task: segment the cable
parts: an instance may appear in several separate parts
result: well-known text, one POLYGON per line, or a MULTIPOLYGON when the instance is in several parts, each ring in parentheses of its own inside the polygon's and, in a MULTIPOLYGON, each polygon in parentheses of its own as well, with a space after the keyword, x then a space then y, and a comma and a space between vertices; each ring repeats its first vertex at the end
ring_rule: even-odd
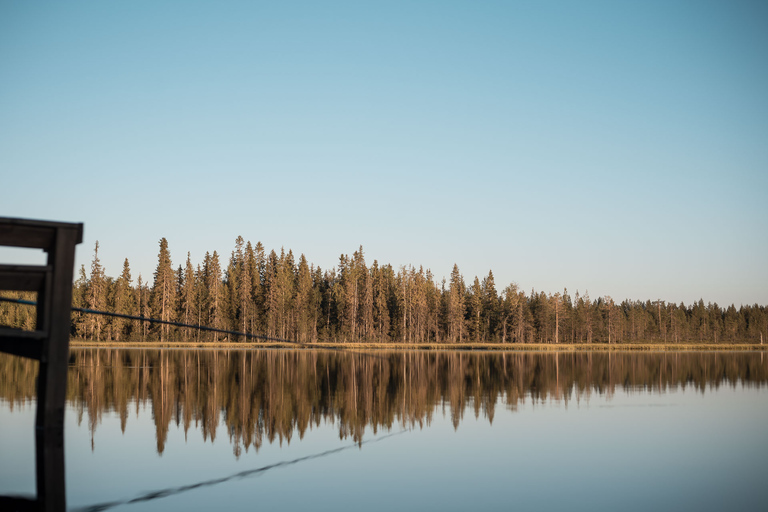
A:
MULTIPOLYGON (((76 307, 72 307, 71 310, 76 312, 121 318, 159 324, 169 325, 178 327, 191 328, 211 332, 215 332, 237 336, 241 336, 268 341, 296 344, 299 342, 291 340, 255 334, 196 325, 169 321, 141 316, 122 314, 76 307)), ((4 297, 0 297, 0 302, 6 302, 33 306, 37 306, 37 302, 31 301, 4 297)))

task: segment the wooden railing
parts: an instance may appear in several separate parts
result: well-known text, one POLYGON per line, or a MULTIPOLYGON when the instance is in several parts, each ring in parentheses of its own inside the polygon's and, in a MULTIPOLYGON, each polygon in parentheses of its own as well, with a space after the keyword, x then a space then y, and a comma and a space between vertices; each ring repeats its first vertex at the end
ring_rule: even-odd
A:
POLYGON ((37 292, 36 326, 32 332, 0 326, 0 351, 39 360, 35 438, 36 442, 36 470, 37 496, 35 500, 15 497, 0 497, 0 510, 30 510, 61 511, 66 510, 63 432, 71 315, 72 283, 76 245, 82 242, 83 224, 76 224, 0 217, 0 246, 41 249, 47 253, 46 265, 0 265, 0 290, 37 292))

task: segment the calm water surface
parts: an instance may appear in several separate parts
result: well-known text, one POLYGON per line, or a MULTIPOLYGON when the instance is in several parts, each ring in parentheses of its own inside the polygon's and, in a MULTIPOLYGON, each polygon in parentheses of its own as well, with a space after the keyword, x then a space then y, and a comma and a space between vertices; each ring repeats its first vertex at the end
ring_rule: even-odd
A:
MULTIPOLYGON (((414 510, 531 510, 753 510, 768 507, 768 360, 762 353, 466 353, 391 352, 78 349, 71 355, 65 433, 67 506, 75 510, 207 510, 211 509, 414 510)), ((0 355, 0 494, 35 496, 34 431, 36 362, 0 355)))

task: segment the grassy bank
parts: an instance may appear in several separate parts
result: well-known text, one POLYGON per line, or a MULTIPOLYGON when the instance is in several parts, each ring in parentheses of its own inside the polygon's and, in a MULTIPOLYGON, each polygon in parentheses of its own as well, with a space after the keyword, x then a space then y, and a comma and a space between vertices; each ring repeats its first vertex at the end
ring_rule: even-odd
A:
POLYGON ((458 350, 527 351, 694 351, 717 350, 722 351, 768 350, 768 345, 741 343, 737 344, 719 343, 628 343, 560 344, 516 344, 482 343, 441 344, 433 343, 381 343, 367 342, 345 343, 340 342, 322 343, 237 342, 206 343, 198 342, 162 342, 158 341, 140 342, 121 342, 105 341, 101 342, 73 339, 69 342, 71 347, 169 348, 223 348, 234 349, 257 348, 329 349, 414 350, 458 350))

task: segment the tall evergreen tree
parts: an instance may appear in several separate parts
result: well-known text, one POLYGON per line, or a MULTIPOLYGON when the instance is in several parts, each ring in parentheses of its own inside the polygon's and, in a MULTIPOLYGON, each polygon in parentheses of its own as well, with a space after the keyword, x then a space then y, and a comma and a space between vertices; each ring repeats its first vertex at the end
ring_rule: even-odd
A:
POLYGON ((501 306, 500 324, 502 337, 502 343, 506 343, 509 341, 521 342, 519 328, 522 327, 522 309, 520 297, 519 298, 517 285, 513 283, 507 286, 503 293, 504 297, 501 306))
MULTIPOLYGON (((160 247, 158 258, 158 263, 154 275, 154 282, 150 300, 151 312, 154 317, 164 321, 171 321, 175 320, 174 316, 176 301, 176 276, 172 264, 167 240, 163 237, 159 243, 160 247)), ((164 324, 160 324, 157 330, 160 335, 161 343, 169 339, 171 330, 169 325, 164 324)))
MULTIPOLYGON (((78 273, 78 277, 73 286, 73 307, 84 308, 88 308, 88 281, 85 266, 81 265, 78 273)), ((73 331, 75 336, 85 339, 87 336, 88 324, 89 320, 85 314, 73 311, 72 316, 74 326, 73 331)))
POLYGON ((296 272, 293 254, 291 250, 286 253, 281 248, 281 254, 278 264, 278 269, 277 276, 278 280, 279 300, 278 314, 280 330, 279 337, 284 338, 292 336, 295 328, 295 322, 293 317, 294 309, 293 304, 295 293, 295 282, 296 272))
POLYGON ((310 341, 312 332, 312 321, 314 316, 313 293, 313 282, 310 269, 304 253, 300 257, 297 273, 296 296, 294 304, 296 323, 297 340, 304 343, 310 341))
POLYGON ((257 298, 259 294, 260 282, 257 260, 254 250, 250 242, 247 242, 244 254, 243 269, 239 296, 241 304, 241 308, 244 312, 243 323, 243 330, 252 333, 256 333, 258 313, 257 312, 257 298))
POLYGON ((265 280, 264 284, 265 292, 265 306, 266 326, 267 336, 276 337, 280 326, 280 301, 282 294, 278 277, 279 260, 276 253, 273 249, 267 258, 265 266, 265 280))
POLYGON ((464 333, 465 299, 465 286, 463 278, 459 272, 458 266, 455 263, 451 274, 449 294, 450 295, 448 315, 448 321, 450 328, 450 338, 451 342, 462 342, 464 333))
POLYGON ((379 268, 378 263, 375 259, 371 268, 373 295, 373 317, 377 341, 385 341, 388 337, 390 326, 390 320, 389 311, 387 303, 389 294, 389 287, 384 275, 384 270, 379 268))
POLYGON ((552 305, 554 312, 554 316, 555 320, 554 325, 554 343, 559 343, 559 335, 560 319, 562 311, 562 295, 558 292, 551 296, 550 301, 552 305))
MULTIPOLYGON (((210 256, 206 252, 207 262, 204 262, 204 268, 206 291, 206 317, 208 326, 219 329, 223 328, 225 308, 221 266, 219 261, 219 257, 216 250, 210 256)), ((218 333, 212 333, 213 341, 218 341, 218 333)))
POLYGON ((370 272, 368 270, 365 263, 362 246, 360 246, 358 253, 357 265, 358 283, 358 314, 359 336, 363 339, 371 339, 374 332, 373 309, 374 305, 373 294, 373 284, 370 272))
MULTIPOLYGON (((139 316, 144 317, 150 317, 151 315, 149 305, 150 292, 149 292, 147 284, 142 279, 141 273, 139 275, 137 281, 136 299, 139 316)), ((134 327, 134 330, 139 333, 139 336, 142 342, 145 341, 148 331, 148 322, 144 321, 135 321, 137 322, 134 327)))
MULTIPOLYGON (((104 310, 107 302, 107 282, 104 270, 98 256, 99 244, 97 240, 95 243, 94 255, 91 266, 91 274, 88 287, 87 301, 89 309, 98 310, 104 310)), ((100 340, 102 329, 105 323, 104 318, 100 315, 88 315, 88 320, 91 339, 95 336, 96 340, 100 340)))
POLYGON ((483 312, 482 316, 484 336, 487 341, 495 341, 498 327, 501 306, 499 297, 495 287, 494 273, 490 270, 488 276, 483 280, 481 288, 482 292, 483 312))
POLYGON ((472 341, 477 342, 483 341, 483 338, 481 318, 483 301, 483 297, 482 288, 478 278, 476 275, 468 297, 468 310, 469 318, 470 334, 472 341))
MULTIPOLYGON (((131 285, 132 280, 129 262, 127 258, 124 261, 122 273, 115 283, 114 292, 114 312, 119 314, 130 315, 135 315, 136 311, 136 306, 134 294, 131 285)), ((113 325, 114 339, 119 342, 128 336, 129 320, 121 318, 113 318, 113 325)))
MULTIPOLYGON (((194 268, 191 261, 191 254, 188 252, 183 274, 182 286, 180 287, 179 298, 179 308, 178 317, 183 323, 188 324, 194 323, 193 319, 197 316, 197 295, 196 290, 197 286, 195 272, 194 268)), ((191 328, 185 328, 185 339, 189 339, 192 335, 191 328)))

